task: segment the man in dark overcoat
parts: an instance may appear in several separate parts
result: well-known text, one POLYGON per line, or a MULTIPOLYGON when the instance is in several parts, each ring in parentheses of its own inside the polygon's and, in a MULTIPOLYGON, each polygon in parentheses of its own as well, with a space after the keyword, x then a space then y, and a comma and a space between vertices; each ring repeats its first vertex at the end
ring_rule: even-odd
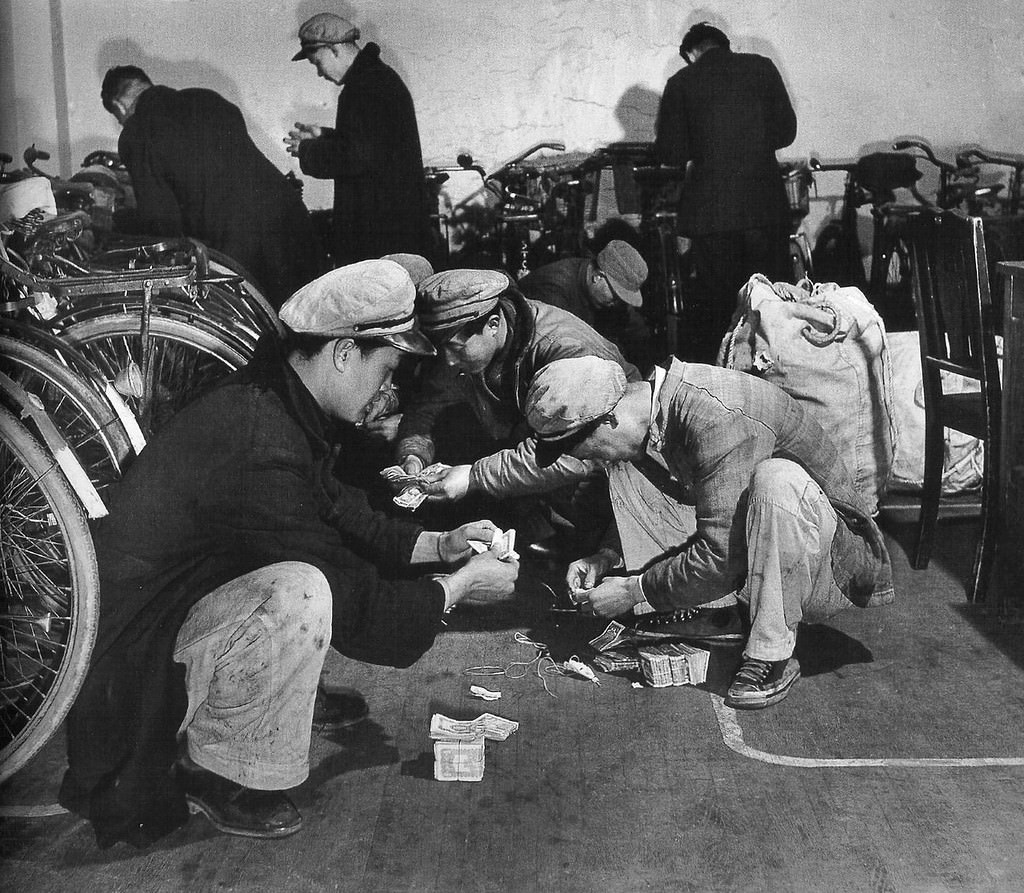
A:
POLYGON ((152 83, 144 71, 134 66, 118 66, 107 71, 101 90, 102 102, 123 127, 117 150, 131 177, 137 206, 117 221, 121 229, 158 236, 185 236, 195 238, 237 262, 250 274, 276 310, 295 291, 326 270, 326 256, 300 194, 281 171, 262 154, 249 135, 240 110, 211 89, 176 89, 152 83))
POLYGON ((299 32, 301 48, 292 61, 309 60, 321 77, 341 86, 334 129, 297 122, 286 140, 288 151, 299 159, 302 172, 312 177, 334 180, 332 255, 336 265, 398 252, 432 256, 428 194, 413 100, 401 77, 380 58, 380 47, 373 41, 359 48, 360 30, 347 20, 330 13, 320 13, 303 24, 299 32))
POLYGON ((788 278, 788 211, 785 188, 775 151, 792 143, 796 136, 797 120, 781 75, 771 60, 760 55, 732 52, 727 35, 705 22, 688 30, 679 49, 687 65, 669 79, 661 99, 656 130, 655 153, 661 163, 688 168, 679 208, 678 231, 691 239, 697 283, 686 298, 685 332, 691 343, 683 358, 713 363, 734 311, 739 289, 753 273, 761 273, 773 280, 788 278))
POLYGON ((264 335, 251 362, 173 418, 132 464, 95 536, 103 597, 97 642, 84 686, 68 718, 68 770, 60 793, 63 805, 91 820, 101 847, 122 839, 143 846, 200 812, 225 833, 261 838, 283 837, 300 830, 302 819, 286 792, 308 778, 311 726, 341 727, 366 716, 365 701, 318 685, 329 646, 354 659, 390 666, 408 667, 430 647, 452 606, 510 596, 519 567, 488 554, 473 556, 467 538, 491 540, 495 525, 483 520, 439 533, 370 510, 363 492, 338 480, 334 470, 345 462, 335 430, 361 423, 379 406, 402 355, 434 353, 430 343, 414 329, 414 287, 406 270, 392 261, 376 259, 331 271, 298 291, 279 312, 287 339, 264 335), (422 574, 446 565, 453 571, 444 576, 422 574))

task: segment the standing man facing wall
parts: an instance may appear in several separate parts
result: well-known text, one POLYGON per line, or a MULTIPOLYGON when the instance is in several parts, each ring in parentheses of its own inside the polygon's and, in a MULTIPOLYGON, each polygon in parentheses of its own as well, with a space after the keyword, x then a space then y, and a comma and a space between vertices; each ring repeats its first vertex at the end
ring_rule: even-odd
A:
POLYGON ((240 263, 256 280, 276 310, 295 291, 322 273, 326 263, 308 212, 300 196, 281 171, 261 153, 249 135, 241 111, 214 91, 203 89, 176 89, 154 84, 142 69, 134 66, 117 66, 107 71, 100 90, 103 106, 123 125, 117 149, 131 176, 138 207, 117 224, 124 229, 159 236, 190 236, 240 263))
POLYGON ((304 23, 299 30, 301 48, 292 61, 309 60, 320 76, 343 88, 339 98, 334 129, 298 122, 285 141, 288 152, 298 158, 302 172, 315 178, 335 180, 332 251, 334 262, 339 265, 399 252, 430 256, 430 231, 428 202, 419 135, 412 98, 400 76, 380 59, 380 47, 373 41, 359 48, 360 30, 349 21, 330 13, 319 13, 304 23))
POLYGON ((737 292, 752 273, 762 273, 773 280, 787 278, 787 208, 785 188, 774 150, 790 145, 796 137, 796 117, 782 78, 772 61, 759 55, 732 52, 727 35, 704 21, 692 27, 683 38, 679 52, 688 65, 668 80, 660 105, 656 131, 655 151, 660 163, 689 167, 679 209, 679 231, 693 240, 693 255, 697 281, 694 294, 688 296, 686 327, 692 346, 686 359, 713 363, 736 306, 737 292))

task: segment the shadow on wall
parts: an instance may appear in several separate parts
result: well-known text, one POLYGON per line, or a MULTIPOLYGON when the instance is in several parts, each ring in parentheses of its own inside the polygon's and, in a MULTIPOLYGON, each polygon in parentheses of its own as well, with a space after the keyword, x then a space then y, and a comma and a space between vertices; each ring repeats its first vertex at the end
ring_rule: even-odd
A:
POLYGON ((628 142, 649 142, 654 140, 655 124, 661 95, 645 86, 633 85, 624 92, 615 107, 615 116, 622 129, 622 140, 628 142))

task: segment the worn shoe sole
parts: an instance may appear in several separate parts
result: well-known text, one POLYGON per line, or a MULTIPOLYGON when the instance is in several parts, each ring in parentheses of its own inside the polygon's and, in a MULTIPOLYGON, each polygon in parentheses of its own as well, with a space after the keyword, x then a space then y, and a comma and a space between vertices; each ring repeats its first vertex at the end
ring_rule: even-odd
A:
POLYGON ((784 699, 795 682, 800 678, 801 674, 799 663, 794 658, 790 658, 781 678, 770 689, 764 690, 733 692, 731 687, 724 700, 726 705, 736 709, 762 709, 773 705, 784 699))
POLYGON ((369 708, 367 705, 365 709, 360 715, 355 715, 342 719, 330 721, 320 721, 314 712, 312 727, 315 731, 322 732, 337 731, 353 727, 365 721, 369 715, 369 708))
POLYGON ((213 826, 224 833, 239 836, 264 839, 275 839, 290 836, 301 830, 302 820, 300 815, 296 824, 274 829, 260 830, 228 824, 210 807, 200 798, 194 795, 185 794, 190 814, 203 814, 213 826))

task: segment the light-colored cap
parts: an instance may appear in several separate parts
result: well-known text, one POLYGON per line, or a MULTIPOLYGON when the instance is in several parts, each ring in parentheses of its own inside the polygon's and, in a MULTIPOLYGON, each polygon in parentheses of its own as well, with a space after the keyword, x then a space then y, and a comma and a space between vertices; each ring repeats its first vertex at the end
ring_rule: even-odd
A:
POLYGON ((301 25, 298 34, 301 44, 301 50, 292 57, 292 61, 299 61, 305 59, 319 47, 342 43, 350 43, 360 39, 360 30, 346 19, 331 13, 318 13, 301 25))
POLYGON ((428 340, 416 329, 414 312, 415 288, 408 273, 399 263, 383 259, 361 261, 332 270, 299 289, 284 303, 279 312, 280 320, 294 332, 357 339, 382 339, 406 352, 431 356, 436 352, 428 340))
POLYGON ((525 403, 525 415, 528 425, 537 437, 536 458, 540 466, 548 466, 591 433, 589 428, 613 409, 626 392, 627 378, 622 368, 616 362, 592 356, 557 359, 541 369, 530 384, 525 403))
POLYGON ((598 268, 607 278, 613 292, 619 299, 631 306, 638 307, 642 306, 643 300, 641 289, 648 276, 648 266, 638 251, 627 242, 620 240, 611 240, 597 256, 596 263, 598 268))
POLYGON ((425 332, 432 334, 456 329, 490 312, 498 303, 499 296, 511 286, 511 279, 504 273, 495 270, 455 269, 437 273, 424 279, 419 285, 418 292, 420 321, 425 332))

